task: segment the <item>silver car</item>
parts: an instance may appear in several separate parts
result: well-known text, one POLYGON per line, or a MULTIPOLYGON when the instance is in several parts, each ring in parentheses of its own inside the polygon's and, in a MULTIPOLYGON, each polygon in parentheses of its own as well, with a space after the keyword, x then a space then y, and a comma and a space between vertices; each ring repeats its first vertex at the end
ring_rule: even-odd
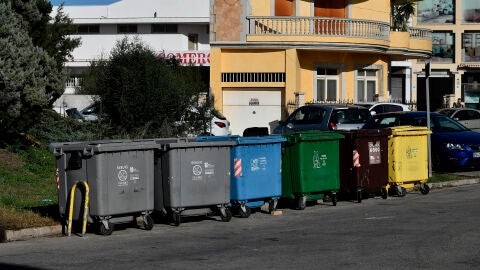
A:
POLYGON ((480 132, 480 110, 473 109, 469 108, 449 108, 447 109, 442 109, 438 111, 438 112, 447 116, 455 120, 466 127, 474 131, 479 132, 480 132))
POLYGON ((346 130, 361 129, 371 116, 371 115, 368 109, 364 107, 355 105, 334 105, 314 104, 310 104, 301 107, 296 110, 284 121, 280 121, 278 126, 274 128, 272 133, 277 134, 291 133, 292 132, 310 130, 346 130))

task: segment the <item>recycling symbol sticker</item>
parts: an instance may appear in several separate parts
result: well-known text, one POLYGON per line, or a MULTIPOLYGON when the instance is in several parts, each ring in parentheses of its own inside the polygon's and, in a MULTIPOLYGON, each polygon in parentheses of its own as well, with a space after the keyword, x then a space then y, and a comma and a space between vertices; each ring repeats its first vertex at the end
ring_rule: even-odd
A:
POLYGON ((193 174, 196 176, 198 176, 202 174, 202 167, 199 165, 194 165, 192 169, 193 174))
POLYGON ((127 171, 125 170, 120 170, 118 173, 118 179, 123 182, 127 181, 128 175, 127 171))

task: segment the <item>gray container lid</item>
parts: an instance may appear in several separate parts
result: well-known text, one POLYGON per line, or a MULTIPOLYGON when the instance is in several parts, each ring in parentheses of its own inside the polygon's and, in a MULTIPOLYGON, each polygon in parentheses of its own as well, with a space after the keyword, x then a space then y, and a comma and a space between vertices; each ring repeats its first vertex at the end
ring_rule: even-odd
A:
POLYGON ((182 148, 191 148, 212 147, 230 147, 236 145, 236 142, 232 141, 208 141, 210 142, 202 141, 197 141, 197 138, 164 138, 160 139, 154 139, 158 145, 158 149, 163 150, 182 148))
POLYGON ((139 150, 158 149, 158 144, 152 139, 146 139, 142 140, 107 140, 76 142, 72 142, 54 143, 50 144, 49 149, 52 152, 56 155, 60 155, 64 152, 81 152, 85 155, 92 155, 96 153, 109 152, 113 152, 132 151, 139 150))

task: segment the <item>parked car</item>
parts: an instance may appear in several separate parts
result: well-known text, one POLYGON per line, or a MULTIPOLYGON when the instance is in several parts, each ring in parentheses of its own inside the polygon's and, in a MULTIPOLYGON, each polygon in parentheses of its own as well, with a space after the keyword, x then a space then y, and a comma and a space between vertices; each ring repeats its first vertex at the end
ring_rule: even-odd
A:
POLYGON ((76 108, 70 108, 65 110, 66 115, 71 118, 76 119, 80 121, 84 121, 85 119, 84 115, 76 108))
POLYGON ((399 103, 387 102, 378 102, 374 103, 358 103, 357 105, 363 106, 368 108, 372 115, 380 113, 392 112, 399 111, 410 111, 408 105, 403 104, 399 103))
POLYGON ((177 128, 183 129, 183 134, 180 135, 189 136, 201 135, 220 136, 226 136, 231 135, 230 122, 220 112, 215 109, 212 109, 206 112, 205 113, 205 118, 211 118, 210 124, 204 127, 205 129, 203 134, 195 134, 197 129, 203 126, 201 114, 201 108, 192 107, 184 113, 181 116, 174 124, 177 128))
POLYGON ((99 116, 101 112, 101 104, 97 102, 95 102, 81 110, 80 112, 84 117, 86 121, 97 121, 99 120, 99 116))
MULTIPOLYGON (((475 166, 480 168, 480 133, 474 132, 448 117, 439 113, 430 113, 432 134, 431 135, 431 140, 432 162, 434 170, 458 169, 475 166)), ((393 112, 375 115, 366 123, 363 129, 375 129, 406 125, 421 126, 427 126, 427 112, 393 112)))
POLYGON ((460 123, 466 127, 474 131, 480 132, 480 110, 473 109, 467 108, 449 108, 447 109, 442 109, 438 111, 438 112, 447 116, 451 118, 460 123))
POLYGON ((351 105, 334 105, 314 104, 310 104, 301 107, 291 113, 285 121, 279 121, 279 125, 275 127, 272 133, 277 134, 281 134, 299 131, 312 130, 345 130, 360 129, 366 122, 370 118, 370 114, 367 108, 361 106, 351 105))

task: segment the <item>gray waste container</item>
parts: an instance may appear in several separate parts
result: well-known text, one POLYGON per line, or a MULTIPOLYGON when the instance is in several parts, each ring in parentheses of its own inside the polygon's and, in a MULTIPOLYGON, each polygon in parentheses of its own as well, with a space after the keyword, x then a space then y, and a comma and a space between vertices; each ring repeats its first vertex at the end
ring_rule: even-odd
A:
POLYGON ((227 207, 230 201, 230 151, 235 142, 195 142, 196 139, 176 138, 172 139, 156 139, 160 150, 156 153, 155 172, 155 210, 170 214, 175 225, 180 225, 181 215, 192 215, 209 214, 213 211, 220 214, 223 221, 231 221, 231 212, 227 207))
MULTIPOLYGON (((65 218, 68 214, 70 192, 72 187, 75 183, 83 181, 87 182, 90 188, 89 211, 88 222, 98 224, 98 233, 106 235, 111 234, 113 230, 113 224, 135 221, 137 217, 142 217, 145 229, 152 229, 153 221, 150 215, 154 208, 154 151, 158 146, 154 140, 128 140, 106 141, 98 141, 66 143, 51 143, 50 150, 56 157, 59 187, 58 194, 60 215, 65 218)), ((78 188, 75 193, 73 220, 79 220, 81 216, 81 206, 84 195, 78 188)))

